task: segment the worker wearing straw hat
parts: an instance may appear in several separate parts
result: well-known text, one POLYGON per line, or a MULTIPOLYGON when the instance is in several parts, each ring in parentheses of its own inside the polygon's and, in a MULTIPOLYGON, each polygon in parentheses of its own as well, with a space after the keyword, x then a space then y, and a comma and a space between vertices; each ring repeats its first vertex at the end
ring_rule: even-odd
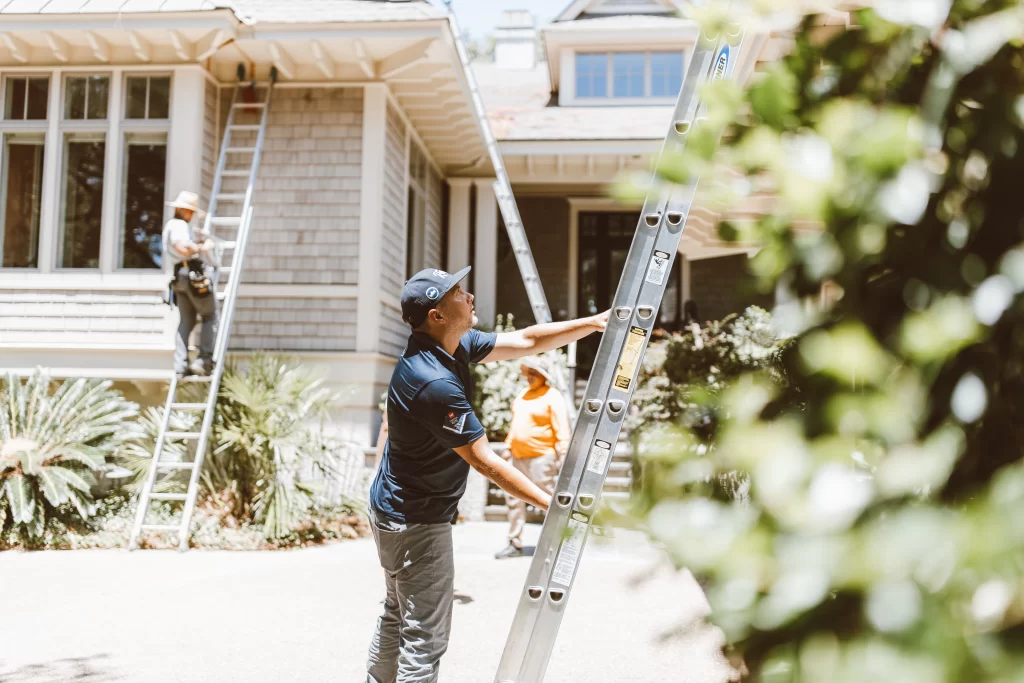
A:
POLYGON ((212 371, 218 309, 216 297, 216 271, 214 257, 215 243, 200 230, 191 226, 193 217, 206 215, 198 206, 198 197, 194 192, 182 191, 175 200, 166 204, 174 209, 174 217, 166 223, 163 232, 164 268, 169 280, 170 300, 178 308, 180 317, 175 342, 174 369, 177 374, 209 375, 212 371), (189 338, 199 318, 201 323, 198 357, 189 365, 188 359, 189 338))
MULTIPOLYGON (((548 494, 552 492, 559 472, 561 460, 567 450, 571 436, 571 431, 565 399, 554 385, 550 366, 542 357, 526 357, 520 361, 520 370, 528 385, 513 402, 511 421, 506 441, 513 466, 548 494)), ((523 500, 506 495, 510 526, 507 547, 495 554, 496 559, 523 556, 522 535, 526 521, 526 504, 523 500)))

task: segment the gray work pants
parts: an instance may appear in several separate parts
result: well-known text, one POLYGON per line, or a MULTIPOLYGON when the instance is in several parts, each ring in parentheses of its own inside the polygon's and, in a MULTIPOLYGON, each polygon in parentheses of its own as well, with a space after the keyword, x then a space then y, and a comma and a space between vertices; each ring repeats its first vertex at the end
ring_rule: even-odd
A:
POLYGON ((196 324, 197 316, 201 321, 199 352, 198 357, 208 369, 212 367, 217 324, 219 315, 219 308, 216 297, 217 270, 214 271, 212 279, 214 291, 207 297, 199 297, 194 295, 190 287, 187 267, 181 267, 177 271, 173 289, 175 302, 179 312, 179 321, 175 341, 174 368, 176 373, 183 373, 188 365, 188 352, 189 338, 196 324))
POLYGON ((450 633, 454 590, 454 568, 451 524, 400 524, 386 520, 370 510, 370 524, 377 547, 381 565, 385 572, 386 594, 383 613, 379 619, 369 650, 366 683, 434 683, 438 681, 440 660, 447 648, 450 633))

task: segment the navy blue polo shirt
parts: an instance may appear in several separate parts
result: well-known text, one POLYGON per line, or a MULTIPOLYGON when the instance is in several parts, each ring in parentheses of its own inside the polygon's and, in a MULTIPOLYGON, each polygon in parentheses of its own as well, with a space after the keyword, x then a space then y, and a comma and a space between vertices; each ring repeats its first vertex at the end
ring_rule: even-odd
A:
POLYGON ((370 505, 378 514, 400 523, 449 523, 456 517, 458 500, 464 495, 470 465, 451 449, 472 443, 485 435, 485 430, 474 413, 470 402, 473 386, 469 363, 482 361, 495 346, 497 334, 470 330, 462 338, 453 357, 426 334, 413 333, 392 375, 387 398, 388 436, 380 466, 370 490, 370 505))

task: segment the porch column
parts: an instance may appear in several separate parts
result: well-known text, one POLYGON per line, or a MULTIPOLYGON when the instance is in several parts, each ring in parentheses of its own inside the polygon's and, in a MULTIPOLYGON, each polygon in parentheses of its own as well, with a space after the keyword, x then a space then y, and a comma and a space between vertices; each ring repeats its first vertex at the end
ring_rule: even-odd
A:
POLYGON ((372 83, 364 86, 364 101, 362 143, 362 177, 360 203, 359 268, 358 274, 356 352, 377 353, 382 311, 382 296, 381 283, 383 204, 385 177, 384 169, 387 110, 387 86, 382 83, 372 83))
POLYGON ((471 263, 471 256, 469 252, 470 242, 470 188, 473 180, 467 178, 453 178, 448 180, 450 189, 449 196, 449 221, 448 250, 446 264, 446 269, 450 272, 455 272, 471 263))
POLYGON ((473 180, 476 190, 476 211, 475 222, 476 234, 473 264, 475 305, 480 324, 489 327, 494 327, 496 311, 497 232, 497 204, 492 184, 494 179, 477 179, 473 180))

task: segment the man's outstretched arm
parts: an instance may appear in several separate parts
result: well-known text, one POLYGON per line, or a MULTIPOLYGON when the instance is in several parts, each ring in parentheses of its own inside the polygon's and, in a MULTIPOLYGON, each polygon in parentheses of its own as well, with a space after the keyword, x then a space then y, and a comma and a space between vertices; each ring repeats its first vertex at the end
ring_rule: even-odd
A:
POLYGON ((472 467, 507 493, 540 509, 547 510, 550 504, 551 497, 509 463, 493 452, 486 437, 482 437, 467 445, 454 448, 455 452, 469 463, 472 467))
POLYGON ((494 348, 481 362, 485 363, 519 358, 538 354, 561 347, 578 340, 594 332, 603 332, 607 325, 609 310, 604 313, 568 321, 539 324, 520 330, 498 334, 494 348))

